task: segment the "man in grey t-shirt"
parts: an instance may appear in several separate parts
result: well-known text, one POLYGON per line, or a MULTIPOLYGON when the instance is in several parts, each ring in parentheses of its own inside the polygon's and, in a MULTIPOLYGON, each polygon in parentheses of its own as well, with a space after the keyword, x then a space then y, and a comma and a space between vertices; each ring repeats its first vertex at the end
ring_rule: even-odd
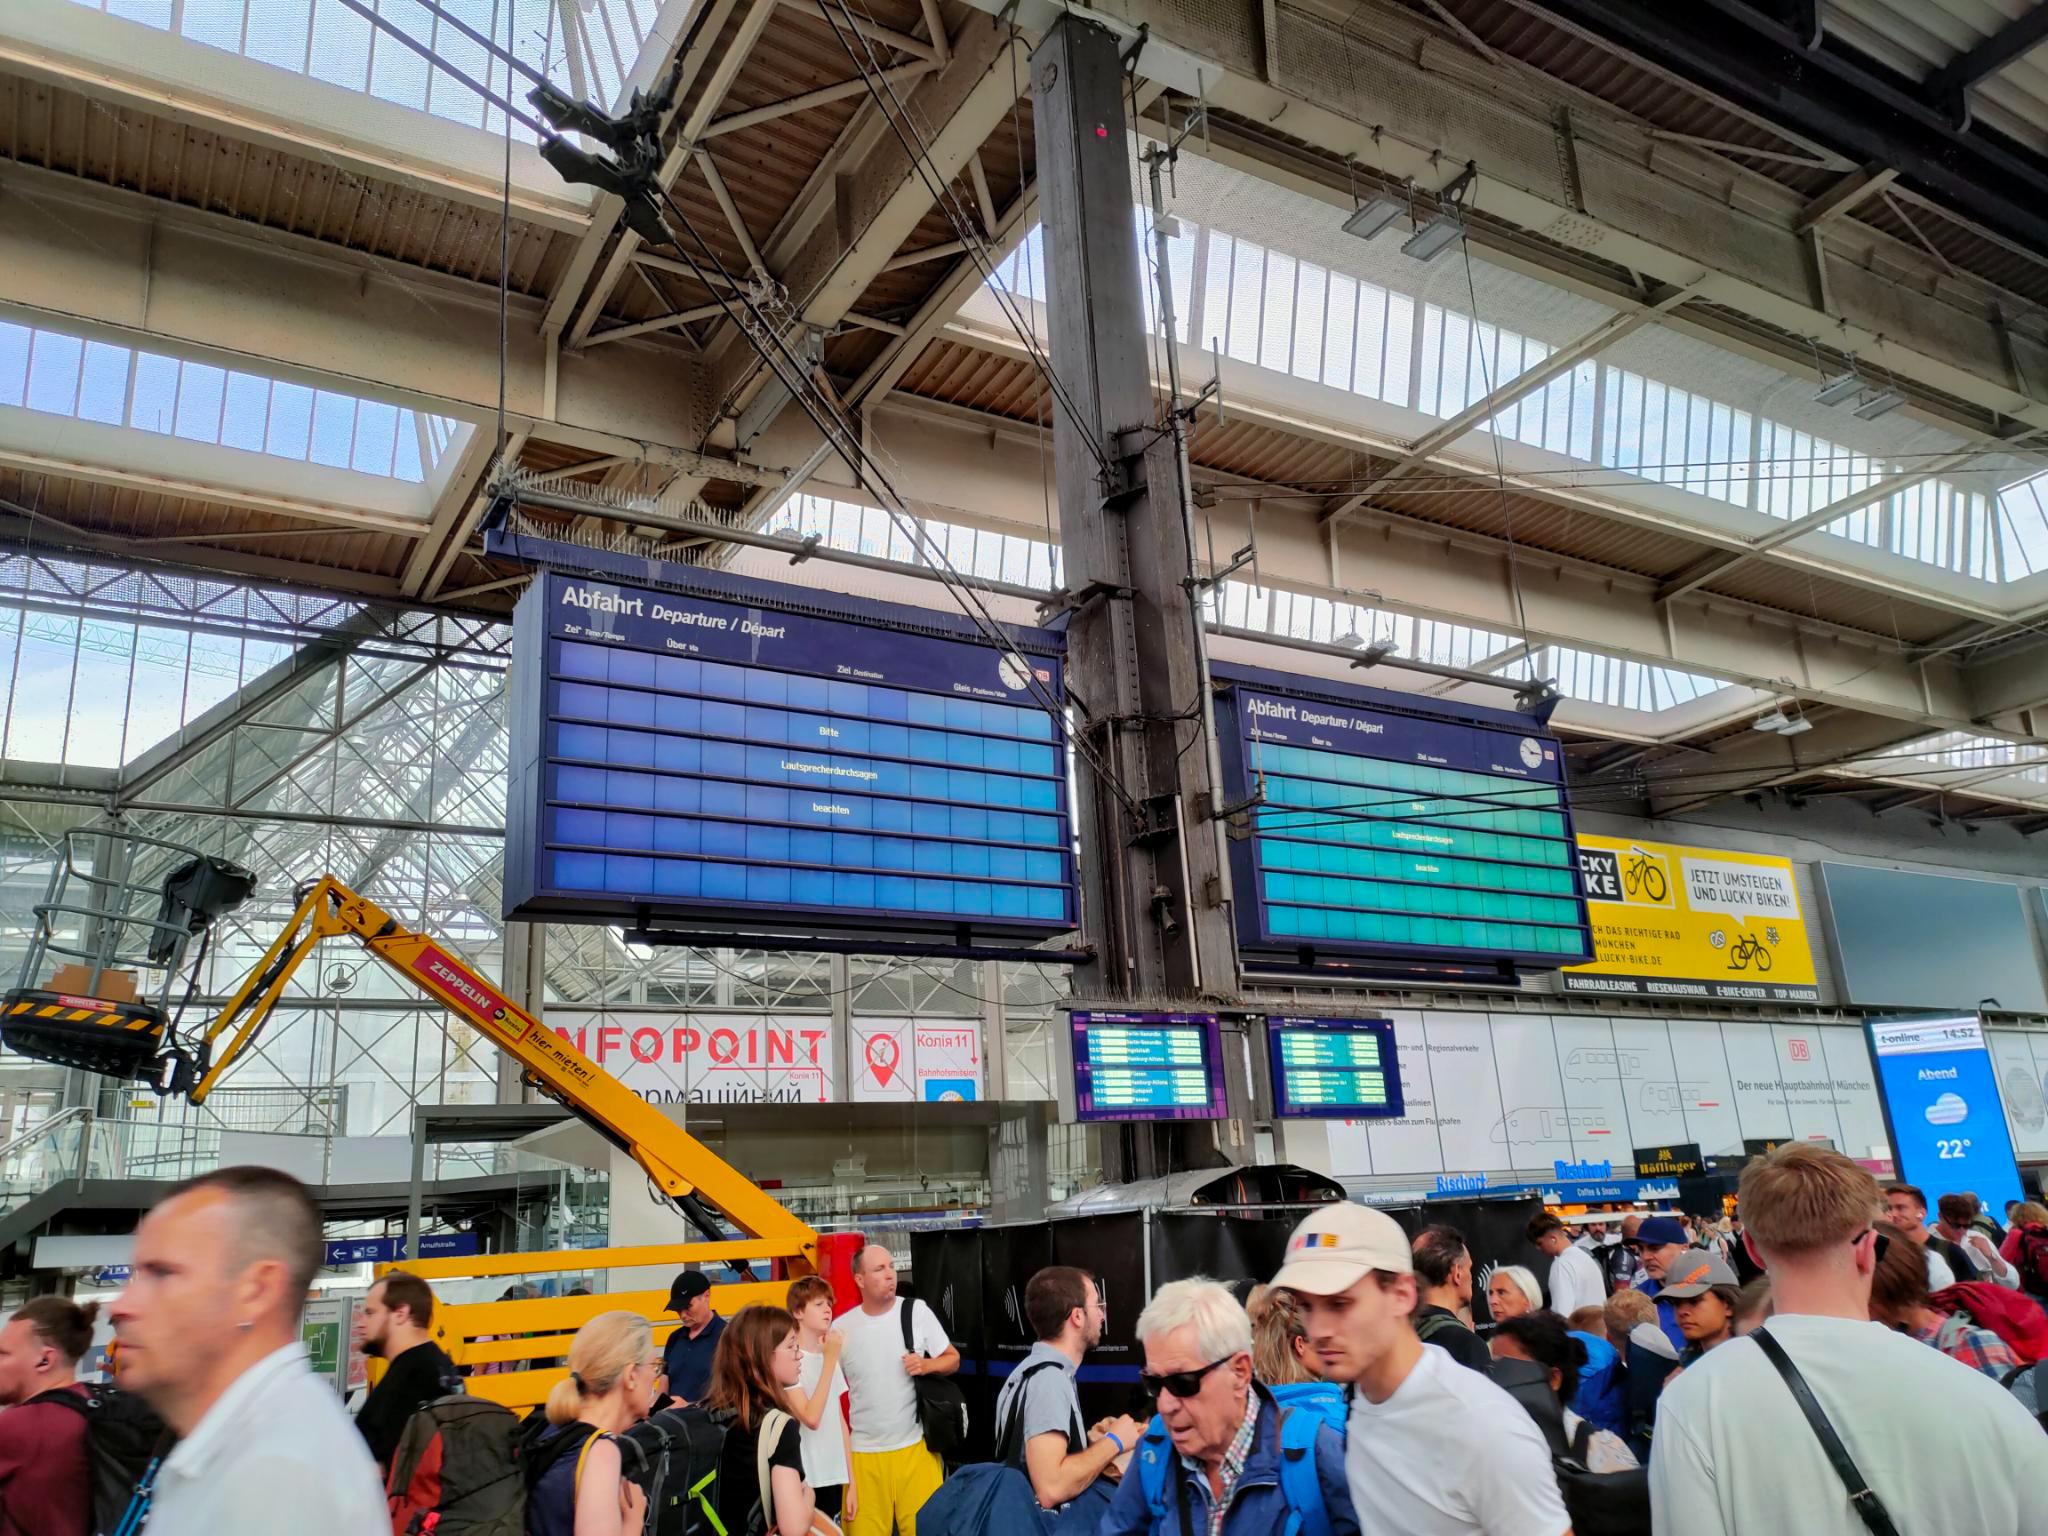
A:
POLYGON ((1042 1508, 1060 1509, 1088 1489, 1135 1445, 1142 1428, 1126 1414, 1089 1431, 1083 1425, 1073 1379, 1087 1350, 1099 1343, 1107 1316, 1096 1280, 1079 1269, 1057 1265, 1038 1271, 1025 1286, 1024 1311, 1038 1341, 1005 1382, 997 1398, 995 1420, 998 1456, 1024 1469, 1042 1508))

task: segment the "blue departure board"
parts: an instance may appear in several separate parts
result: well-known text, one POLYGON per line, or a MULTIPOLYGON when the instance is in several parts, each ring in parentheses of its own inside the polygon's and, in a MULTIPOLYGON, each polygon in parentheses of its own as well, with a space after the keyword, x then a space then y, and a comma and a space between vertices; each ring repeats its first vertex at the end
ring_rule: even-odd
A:
POLYGON ((1066 762, 1055 713, 1062 698, 1060 636, 1012 629, 1013 648, 998 646, 960 618, 713 573, 692 574, 689 593, 550 572, 534 582, 515 614, 515 693, 505 886, 505 916, 801 935, 846 932, 1038 938, 1070 929, 1076 920, 1066 762))
POLYGON ((1226 1114, 1219 1025, 1215 1014, 1131 1013, 1091 1010, 1072 1013, 1076 1116, 1082 1121, 1201 1119, 1221 1118, 1226 1114))
POLYGON ((1405 1113, 1392 1022, 1382 1019, 1272 1016, 1266 1022, 1275 1115, 1298 1117, 1366 1118, 1398 1117, 1405 1113))
POLYGON ((1231 842, 1242 949, 1256 962, 1296 968, 1477 974, 1554 968, 1590 959, 1593 952, 1558 742, 1523 715, 1461 706, 1455 713, 1396 693, 1219 664, 1212 671, 1225 690, 1216 707, 1229 800, 1255 799, 1247 835, 1231 842))

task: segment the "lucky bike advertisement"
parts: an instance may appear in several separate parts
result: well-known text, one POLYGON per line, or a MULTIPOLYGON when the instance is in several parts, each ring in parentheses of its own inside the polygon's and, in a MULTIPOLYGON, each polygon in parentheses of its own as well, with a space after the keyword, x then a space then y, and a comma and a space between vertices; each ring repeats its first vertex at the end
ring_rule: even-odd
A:
POLYGON ((1608 995, 1712 998, 1766 1002, 1819 1001, 1817 978, 1793 866, 1784 858, 1580 833, 1576 839, 1597 959, 1562 970, 1567 991, 1608 995))

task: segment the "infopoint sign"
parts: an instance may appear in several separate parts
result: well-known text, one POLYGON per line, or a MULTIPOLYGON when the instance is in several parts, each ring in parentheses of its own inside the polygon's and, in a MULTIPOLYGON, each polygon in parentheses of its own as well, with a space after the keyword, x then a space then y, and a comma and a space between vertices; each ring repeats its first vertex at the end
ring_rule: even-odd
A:
POLYGON ((1816 1001, 1820 998, 1809 936, 1792 864, 1784 858, 1580 833, 1576 839, 1596 958, 1561 971, 1566 991, 1606 995, 1709 998, 1763 1002, 1816 1001))
POLYGON ((1924 1190, 1931 1202, 1944 1193, 1973 1192, 1994 1217, 2002 1217, 2007 1201, 2025 1198, 1992 1058, 1976 1015, 1870 1021, 1868 1031, 1895 1162, 1901 1179, 1924 1190))

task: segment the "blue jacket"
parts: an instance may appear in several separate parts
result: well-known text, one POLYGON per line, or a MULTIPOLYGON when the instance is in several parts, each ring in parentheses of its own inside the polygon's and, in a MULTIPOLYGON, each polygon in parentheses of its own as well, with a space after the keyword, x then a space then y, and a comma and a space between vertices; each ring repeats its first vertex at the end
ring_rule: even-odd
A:
POLYGON ((1675 1350, 1682 1354, 1689 1343, 1678 1326, 1673 1303, 1660 1298, 1661 1283, 1645 1276, 1636 1288, 1643 1294, 1652 1298, 1655 1302, 1660 1327, 1672 1343, 1675 1350))
POLYGON ((1572 1336, 1580 1341, 1588 1355, 1587 1363, 1581 1370, 1571 1404, 1573 1411, 1598 1428, 1624 1435, 1628 1432, 1624 1386, 1625 1375, 1620 1352, 1603 1337, 1573 1330, 1572 1336))
MULTIPOLYGON (((1253 1445, 1232 1496, 1223 1525, 1223 1536, 1275 1536, 1285 1528, 1289 1511, 1279 1480, 1278 1407, 1264 1387, 1254 1385, 1261 1407, 1253 1445)), ((1175 1463, 1170 1466, 1166 1510, 1160 1521, 1152 1520, 1136 1459, 1128 1468, 1114 1501, 1097 1530, 1097 1536, 1180 1536, 1177 1497, 1192 1499, 1190 1528, 1206 1532, 1211 1498, 1207 1475, 1187 1470, 1168 1446, 1175 1463)), ((1359 1528, 1346 1477, 1343 1445, 1325 1424, 1316 1435, 1316 1471, 1334 1536, 1358 1536, 1359 1528)))

